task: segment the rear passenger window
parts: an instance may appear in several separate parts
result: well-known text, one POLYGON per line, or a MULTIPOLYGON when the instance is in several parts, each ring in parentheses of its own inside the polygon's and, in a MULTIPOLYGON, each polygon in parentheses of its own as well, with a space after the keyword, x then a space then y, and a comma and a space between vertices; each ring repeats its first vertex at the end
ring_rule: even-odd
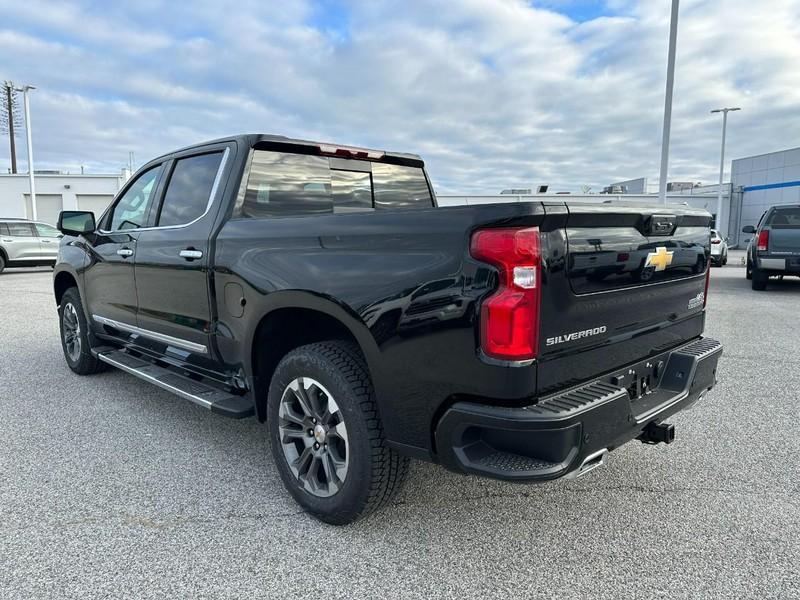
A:
POLYGON ((6 223, 0 223, 0 235, 9 235, 8 227, 6 223))
POLYGON ((7 224, 9 231, 9 235, 17 237, 35 237, 36 233, 31 223, 16 223, 10 222, 7 224))
POLYGON ((381 209, 400 209, 429 208, 433 206, 431 194, 422 168, 380 163, 372 163, 372 175, 374 187, 375 207, 381 209))
POLYGON ((210 201, 212 190, 222 158, 222 152, 216 152, 177 160, 171 174, 161 207, 156 226, 184 225, 193 221, 205 213, 210 201))

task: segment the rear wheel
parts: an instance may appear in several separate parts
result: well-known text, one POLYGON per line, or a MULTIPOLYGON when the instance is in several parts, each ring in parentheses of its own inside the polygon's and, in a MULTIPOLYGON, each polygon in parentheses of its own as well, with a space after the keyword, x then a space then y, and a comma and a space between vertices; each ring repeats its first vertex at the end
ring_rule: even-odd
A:
POLYGON ((6 261, 4 256, 0 251, 0 273, 2 273, 6 266, 6 261))
POLYGON ((748 280, 752 280, 752 267, 750 262, 748 258, 746 265, 746 279, 748 280))
POLYGON ((752 277, 751 285, 753 290, 762 291, 766 289, 768 280, 768 274, 761 270, 757 269, 753 269, 751 273, 752 277))
POLYGON ((337 525, 350 523, 368 514, 388 502, 405 477, 409 461, 387 446, 378 412, 371 380, 360 352, 354 344, 342 341, 330 341, 306 345, 291 352, 281 360, 271 382, 268 398, 268 425, 272 453, 285 487, 303 509, 324 522, 337 525))
POLYGON ((80 296, 77 288, 73 287, 67 290, 62 297, 59 309, 61 341, 65 359, 71 370, 77 374, 84 375, 96 373, 106 369, 107 365, 96 358, 91 354, 91 349, 88 325, 85 318, 80 296))

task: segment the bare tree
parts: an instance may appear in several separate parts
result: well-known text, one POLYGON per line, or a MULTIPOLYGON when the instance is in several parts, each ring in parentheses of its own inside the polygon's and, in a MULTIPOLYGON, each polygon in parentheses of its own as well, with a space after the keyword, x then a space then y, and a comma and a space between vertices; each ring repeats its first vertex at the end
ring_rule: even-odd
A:
POLYGON ((11 166, 11 172, 17 174, 16 151, 16 145, 15 140, 16 130, 22 128, 22 119, 17 100, 17 93, 12 82, 5 80, 0 87, 0 133, 9 135, 10 144, 11 166))

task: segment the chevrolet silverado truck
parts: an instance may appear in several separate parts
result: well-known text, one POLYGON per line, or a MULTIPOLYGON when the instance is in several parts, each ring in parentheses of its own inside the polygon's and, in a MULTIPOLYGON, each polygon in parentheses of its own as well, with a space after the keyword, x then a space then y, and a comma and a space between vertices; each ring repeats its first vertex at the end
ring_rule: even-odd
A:
POLYGON ((410 457, 438 463, 453 471, 521 482, 537 482, 582 475, 605 463, 608 453, 634 438, 647 443, 673 442, 674 428, 665 419, 701 399, 715 384, 721 344, 703 336, 710 255, 710 214, 689 208, 545 202, 439 207, 419 156, 260 135, 244 135, 192 146, 149 161, 125 185, 99 220, 88 212, 62 211, 57 227, 64 233, 53 280, 64 356, 73 372, 84 376, 113 366, 228 418, 255 417, 266 424, 273 456, 285 487, 304 510, 329 523, 346 524, 388 502, 406 474, 410 457))
POLYGON ((762 291, 766 289, 769 277, 800 276, 800 205, 770 207, 762 216, 757 226, 745 226, 742 231, 752 236, 748 244, 746 254, 746 278, 751 280, 752 289, 762 291))

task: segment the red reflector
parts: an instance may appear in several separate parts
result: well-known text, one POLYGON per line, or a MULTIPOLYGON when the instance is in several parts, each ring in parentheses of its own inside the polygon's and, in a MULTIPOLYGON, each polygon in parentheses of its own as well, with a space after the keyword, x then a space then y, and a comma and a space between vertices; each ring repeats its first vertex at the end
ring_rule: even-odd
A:
POLYGON ((625 262, 629 260, 630 258, 630 254, 628 253, 618 253, 617 255, 616 262, 625 262))
POLYGON ((757 244, 757 251, 767 251, 769 243, 769 230, 763 230, 759 232, 757 244))
POLYGON ((484 300, 481 309, 481 346, 484 353, 490 357, 507 360, 528 360, 536 357, 539 337, 539 316, 541 273, 539 228, 499 228, 480 230, 474 233, 471 240, 470 252, 473 257, 497 267, 499 271, 499 285, 496 292, 484 300))

